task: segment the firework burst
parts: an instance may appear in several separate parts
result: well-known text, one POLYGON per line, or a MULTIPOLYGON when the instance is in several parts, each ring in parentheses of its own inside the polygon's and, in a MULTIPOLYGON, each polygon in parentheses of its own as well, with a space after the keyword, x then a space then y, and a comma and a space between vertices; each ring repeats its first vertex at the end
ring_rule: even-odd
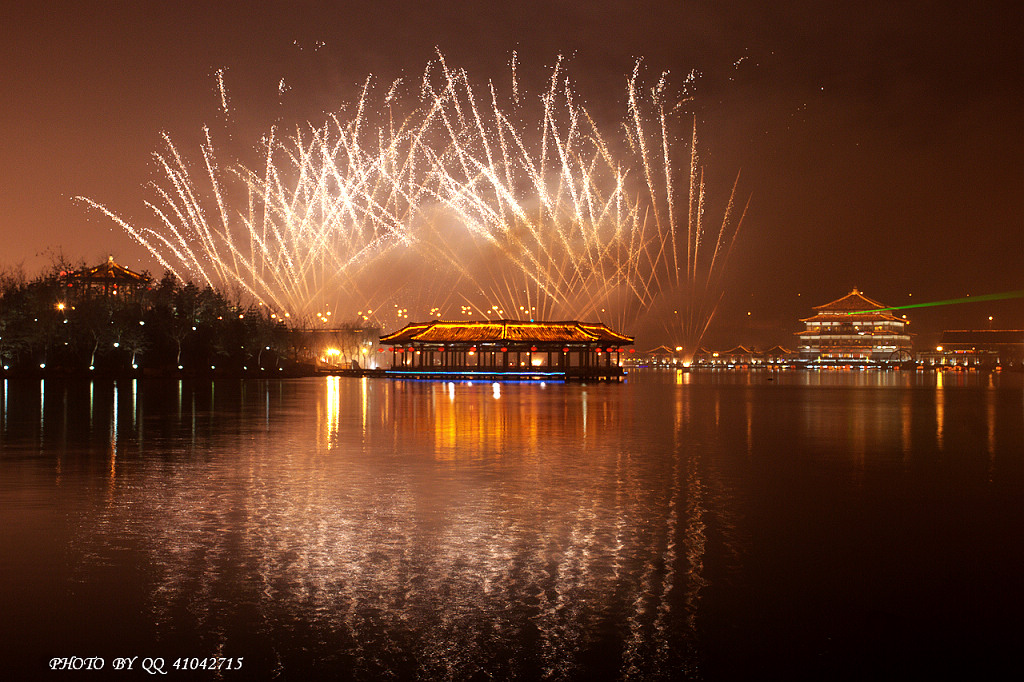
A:
POLYGON ((150 184, 155 197, 146 203, 156 222, 137 226, 92 199, 83 200, 113 219, 176 276, 239 291, 297 321, 322 319, 323 311, 334 311, 336 320, 354 316, 394 325, 386 313, 459 319, 467 316, 596 319, 627 329, 652 312, 662 318, 674 341, 696 349, 721 297, 724 266, 743 217, 734 215, 735 184, 720 227, 705 234, 705 185, 697 154, 696 124, 685 138, 677 138, 682 100, 670 106, 665 75, 647 92, 640 86, 640 62, 627 82, 627 117, 610 138, 577 99, 560 58, 532 113, 512 61, 512 95, 503 97, 493 83, 475 87, 465 71, 451 68, 440 54, 425 70, 419 92, 409 96, 399 80, 392 84, 379 106, 371 106, 369 79, 351 113, 333 115, 322 127, 301 126, 287 136, 274 128, 260 141, 261 162, 220 164, 208 129, 201 150, 200 172, 194 172, 166 134, 164 152, 155 155, 163 180, 150 184), (689 186, 680 190, 673 170, 678 157, 688 160, 689 186), (678 209, 676 195, 688 192, 685 210, 678 209))

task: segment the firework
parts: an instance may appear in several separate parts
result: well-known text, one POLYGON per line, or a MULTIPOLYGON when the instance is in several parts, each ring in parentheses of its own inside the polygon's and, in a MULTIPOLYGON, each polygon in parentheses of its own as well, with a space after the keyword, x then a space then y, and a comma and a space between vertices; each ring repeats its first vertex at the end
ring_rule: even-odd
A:
POLYGON ((735 216, 736 178, 720 223, 709 231, 705 222, 707 190, 699 160, 695 119, 685 139, 677 138, 684 98, 671 103, 666 73, 646 93, 641 87, 639 61, 627 85, 627 116, 623 124, 625 144, 616 148, 577 99, 559 61, 554 68, 537 119, 523 123, 513 62, 513 114, 504 108, 492 83, 481 98, 464 71, 451 71, 441 56, 424 78, 423 97, 432 102, 444 139, 432 161, 437 198, 471 237, 454 250, 446 238, 427 243, 432 251, 466 274, 467 281, 499 304, 490 308, 536 313, 536 317, 598 319, 620 327, 632 328, 645 313, 654 311, 673 340, 693 352, 704 335, 722 297, 722 274, 745 211, 735 216), (685 211, 680 214, 675 197, 680 192, 673 171, 678 157, 684 158, 689 170, 685 211))
POLYGON ((728 258, 747 211, 749 199, 737 218, 735 207, 739 173, 735 179, 720 223, 709 230, 705 220, 707 197, 704 170, 699 163, 697 125, 694 117, 688 148, 688 174, 685 224, 680 218, 676 200, 677 184, 673 176, 678 146, 672 133, 673 119, 685 100, 671 104, 665 73, 645 97, 639 86, 640 63, 638 62, 627 87, 629 116, 624 126, 631 148, 644 174, 648 223, 644 223, 645 233, 652 234, 640 258, 642 265, 638 270, 643 303, 659 320, 674 344, 681 345, 689 358, 696 352, 724 294, 723 276, 728 258))
MULTIPOLYGON (((418 93, 410 93, 396 80, 380 104, 371 103, 369 79, 351 113, 334 115, 321 127, 304 126, 286 136, 274 128, 262 139, 260 165, 220 164, 208 129, 201 150, 201 172, 196 175, 166 135, 164 152, 155 155, 164 179, 151 185, 155 198, 146 203, 157 221, 148 225, 134 225, 94 200, 84 200, 117 222, 178 277, 232 288, 296 320, 323 320, 325 311, 391 325, 409 315, 463 319, 470 316, 597 319, 627 329, 652 312, 670 321, 666 326, 676 342, 695 350, 721 298, 724 265, 743 216, 734 217, 735 184, 720 226, 705 235, 705 186, 698 158, 696 131, 678 140, 681 101, 670 107, 665 75, 647 92, 640 86, 640 63, 626 83, 627 116, 610 137, 578 101, 559 59, 533 112, 520 86, 513 57, 511 96, 503 97, 496 86, 475 87, 465 71, 451 68, 440 54, 426 69, 418 93), (677 157, 688 161, 689 186, 681 190, 673 173, 677 157), (685 210, 677 209, 676 195, 688 191, 685 210)), ((227 108, 222 73, 217 73, 221 102, 227 108)))
POLYGON ((344 301, 373 298, 365 289, 373 279, 365 276, 378 260, 388 257, 397 246, 408 245, 408 225, 414 222, 416 183, 404 181, 401 174, 410 154, 407 131, 398 128, 386 135, 366 130, 362 106, 350 122, 334 117, 321 128, 300 128, 288 137, 273 129, 261 140, 262 164, 255 169, 236 162, 226 167, 220 166, 209 129, 205 129, 201 174, 195 174, 168 136, 164 135, 165 151, 154 155, 163 180, 149 184, 155 198, 146 202, 156 219, 155 225, 141 226, 128 222, 97 201, 82 199, 108 216, 151 252, 160 265, 179 277, 236 290, 298 322, 311 322, 318 312, 337 310, 344 301))

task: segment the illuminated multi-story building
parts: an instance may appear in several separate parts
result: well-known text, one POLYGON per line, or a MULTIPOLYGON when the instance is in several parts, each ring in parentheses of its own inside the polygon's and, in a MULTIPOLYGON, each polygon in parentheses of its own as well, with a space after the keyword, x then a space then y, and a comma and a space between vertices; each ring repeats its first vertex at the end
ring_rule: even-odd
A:
POLYGON ((801 361, 825 364, 858 364, 897 363, 911 360, 912 338, 906 328, 908 321, 891 313, 889 307, 865 296, 855 288, 849 294, 837 300, 815 307, 816 315, 801 320, 807 328, 796 334, 799 338, 799 353, 801 361))

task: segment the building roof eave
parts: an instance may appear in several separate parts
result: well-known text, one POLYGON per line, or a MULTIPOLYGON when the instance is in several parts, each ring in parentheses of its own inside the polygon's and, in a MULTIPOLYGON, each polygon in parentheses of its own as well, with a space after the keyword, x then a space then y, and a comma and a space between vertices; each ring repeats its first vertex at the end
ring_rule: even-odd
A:
POLYGON ((613 331, 603 324, 572 321, 538 322, 534 321, 502 320, 474 322, 434 320, 426 323, 410 323, 405 328, 381 337, 381 343, 425 343, 442 345, 456 343, 488 343, 573 344, 578 343, 597 344, 632 345, 634 341, 632 337, 613 331))

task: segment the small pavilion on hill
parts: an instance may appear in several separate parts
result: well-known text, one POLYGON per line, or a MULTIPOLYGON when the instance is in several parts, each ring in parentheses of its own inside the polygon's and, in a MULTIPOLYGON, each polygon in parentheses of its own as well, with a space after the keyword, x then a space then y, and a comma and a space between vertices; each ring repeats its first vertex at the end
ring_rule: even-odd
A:
POLYGON ((805 330, 798 333, 800 359, 808 362, 845 365, 874 363, 896 363, 911 360, 912 336, 906 331, 907 319, 892 315, 888 306, 867 297, 855 288, 842 298, 813 308, 818 312, 814 316, 800 320, 805 324, 805 330))
POLYGON ((614 331, 603 324, 572 321, 528 321, 508 320, 451 322, 435 321, 410 324, 398 331, 380 337, 381 353, 390 352, 392 362, 388 375, 425 377, 464 376, 468 378, 485 376, 531 378, 554 377, 568 379, 593 379, 616 378, 624 376, 620 365, 624 348, 633 344, 633 338, 614 331))
POLYGON ((93 267, 87 267, 70 274, 68 280, 68 286, 87 296, 91 295, 114 296, 135 296, 143 288, 149 284, 150 279, 144 275, 133 271, 115 262, 112 254, 107 261, 93 267))

